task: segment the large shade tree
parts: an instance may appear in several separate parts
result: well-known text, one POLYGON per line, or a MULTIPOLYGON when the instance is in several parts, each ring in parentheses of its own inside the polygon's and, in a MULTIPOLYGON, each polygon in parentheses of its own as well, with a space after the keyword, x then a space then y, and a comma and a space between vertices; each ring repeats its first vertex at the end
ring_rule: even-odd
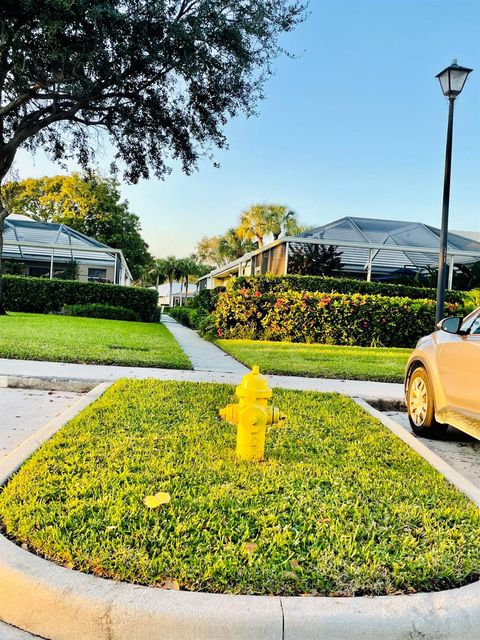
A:
POLYGON ((223 129, 227 119, 241 112, 252 115, 273 60, 281 51, 279 36, 294 27, 304 16, 304 7, 296 0, 77 0, 73 3, 62 0, 3 0, 0 4, 0 257, 4 219, 9 214, 1 196, 1 186, 21 147, 33 152, 39 146, 55 161, 76 158, 84 168, 93 160, 98 146, 99 130, 114 146, 116 163, 123 167, 126 179, 135 182, 153 172, 158 177, 164 176, 172 159, 177 160, 188 174, 194 167, 203 150, 226 145, 223 129))

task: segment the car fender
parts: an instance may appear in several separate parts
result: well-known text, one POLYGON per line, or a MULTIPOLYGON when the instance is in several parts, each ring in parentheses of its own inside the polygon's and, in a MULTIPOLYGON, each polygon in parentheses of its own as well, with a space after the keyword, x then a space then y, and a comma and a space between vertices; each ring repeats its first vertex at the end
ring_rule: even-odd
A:
POLYGON ((434 355, 425 350, 416 349, 411 355, 407 363, 404 388, 405 392, 405 400, 407 396, 409 382, 413 372, 418 366, 422 366, 426 371, 428 375, 432 392, 435 409, 435 412, 439 411, 446 406, 445 396, 442 388, 438 381, 439 380, 435 361, 432 363, 431 359, 434 355))

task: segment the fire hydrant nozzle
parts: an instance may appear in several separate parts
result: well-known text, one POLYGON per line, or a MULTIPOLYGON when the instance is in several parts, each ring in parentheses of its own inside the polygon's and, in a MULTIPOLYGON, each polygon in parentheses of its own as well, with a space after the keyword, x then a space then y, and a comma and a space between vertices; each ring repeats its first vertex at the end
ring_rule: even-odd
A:
POLYGON ((259 373, 259 366, 254 366, 251 373, 245 375, 236 389, 236 394, 239 399, 239 404, 230 404, 220 410, 220 416, 227 421, 238 425, 237 436, 237 457, 245 460, 258 461, 263 459, 264 455, 266 426, 276 424, 285 418, 278 408, 267 406, 268 399, 272 397, 272 391, 269 387, 266 378, 259 373))

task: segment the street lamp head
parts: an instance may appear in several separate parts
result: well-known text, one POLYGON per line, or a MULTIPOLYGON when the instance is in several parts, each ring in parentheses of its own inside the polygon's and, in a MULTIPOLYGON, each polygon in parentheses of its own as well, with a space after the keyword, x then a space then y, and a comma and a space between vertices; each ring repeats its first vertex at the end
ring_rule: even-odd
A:
POLYGON ((451 65, 435 76, 439 79, 443 94, 448 98, 455 99, 461 92, 468 76, 473 70, 465 67, 459 66, 454 59, 451 65))

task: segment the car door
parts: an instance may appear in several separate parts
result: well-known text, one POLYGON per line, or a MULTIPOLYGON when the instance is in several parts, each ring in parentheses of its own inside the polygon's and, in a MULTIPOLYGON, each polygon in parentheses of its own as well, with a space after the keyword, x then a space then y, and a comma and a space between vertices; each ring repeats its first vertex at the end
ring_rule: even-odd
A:
POLYGON ((474 314, 470 315, 462 326, 462 334, 451 334, 441 331, 437 335, 437 359, 440 382, 445 392, 447 404, 453 408, 459 409, 462 413, 475 414, 480 417, 480 309, 474 314))

